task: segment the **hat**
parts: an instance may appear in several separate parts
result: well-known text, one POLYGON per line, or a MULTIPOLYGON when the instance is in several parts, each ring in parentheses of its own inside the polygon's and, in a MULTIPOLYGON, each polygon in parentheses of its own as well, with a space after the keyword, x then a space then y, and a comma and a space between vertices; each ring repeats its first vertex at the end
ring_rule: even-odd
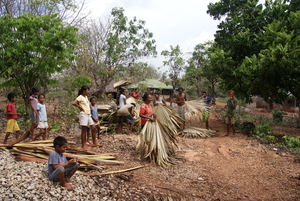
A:
POLYGON ((233 90, 229 90, 228 94, 229 93, 230 94, 234 94, 235 92, 233 90))

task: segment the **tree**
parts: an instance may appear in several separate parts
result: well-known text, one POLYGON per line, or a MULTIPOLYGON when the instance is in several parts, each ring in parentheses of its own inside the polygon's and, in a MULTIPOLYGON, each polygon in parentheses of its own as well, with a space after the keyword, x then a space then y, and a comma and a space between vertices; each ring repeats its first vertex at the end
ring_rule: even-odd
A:
POLYGON ((31 88, 35 86, 45 86, 54 81, 50 78, 53 73, 58 72, 67 67, 74 58, 73 50, 76 43, 76 33, 77 29, 69 26, 65 26, 61 20, 57 18, 57 15, 48 15, 40 16, 29 14, 25 14, 16 18, 8 15, 0 17, 0 24, 1 28, 0 35, 0 76, 7 80, 1 86, 8 86, 19 87, 22 93, 24 101, 28 99, 31 88))
MULTIPOLYGON (((179 45, 178 45, 174 47, 171 44, 170 49, 170 51, 166 50, 161 51, 161 55, 165 56, 166 61, 163 61, 163 65, 169 67, 169 75, 173 89, 173 93, 175 93, 175 89, 177 85, 179 76, 183 69, 185 64, 185 60, 182 57, 182 52, 179 45)), ((172 102, 171 103, 172 105, 172 102)))
POLYGON ((47 15, 58 14, 58 17, 71 25, 76 25, 90 13, 83 13, 85 6, 85 0, 0 0, 0 16, 9 15, 13 17, 17 17, 25 14, 30 13, 34 15, 40 15, 38 16, 47 15))
POLYGON ((295 58, 299 46, 296 38, 299 34, 299 29, 294 28, 299 26, 295 24, 297 14, 292 13, 299 8, 299 2, 294 0, 288 1, 284 1, 278 0, 265 2, 265 9, 257 0, 247 1, 234 0, 228 1, 222 0, 214 4, 209 4, 207 12, 216 19, 226 16, 225 20, 219 24, 215 39, 216 47, 220 49, 219 54, 214 55, 214 60, 216 64, 213 70, 220 75, 225 88, 237 90, 237 95, 250 101, 251 95, 256 95, 264 97, 269 102, 275 101, 279 103, 285 99, 290 92, 297 96, 293 86, 297 86, 294 76, 298 76, 298 68, 299 64, 295 58))
POLYGON ((155 41, 153 38, 153 34, 145 28, 145 21, 137 20, 135 16, 132 20, 128 20, 124 13, 124 8, 113 8, 111 12, 111 18, 109 18, 104 22, 100 20, 98 21, 90 21, 87 26, 83 27, 80 31, 79 36, 82 40, 76 51, 78 58, 77 63, 72 67, 79 73, 86 73, 86 75, 92 77, 99 91, 100 96, 104 91, 106 86, 115 78, 126 75, 127 71, 132 69, 141 58, 151 55, 156 55, 155 41))

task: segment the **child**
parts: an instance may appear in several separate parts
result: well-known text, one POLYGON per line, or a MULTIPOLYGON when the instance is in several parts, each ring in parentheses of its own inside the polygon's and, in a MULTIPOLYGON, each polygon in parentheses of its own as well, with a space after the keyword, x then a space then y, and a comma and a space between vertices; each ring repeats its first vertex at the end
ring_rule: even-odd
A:
POLYGON ((134 122, 133 115, 134 117, 134 108, 137 106, 133 103, 130 104, 127 104, 121 107, 117 112, 117 117, 118 117, 117 121, 118 125, 117 132, 121 131, 122 129, 122 123, 123 125, 122 118, 125 116, 128 121, 130 124, 130 130, 129 128, 130 134, 132 134, 132 130, 134 122))
POLYGON ((80 112, 79 116, 79 120, 81 128, 81 141, 83 150, 88 148, 86 146, 85 148, 87 131, 87 126, 91 126, 90 127, 92 131, 92 135, 93 145, 91 145, 95 147, 99 146, 103 146, 97 144, 96 141, 95 131, 94 122, 91 116, 91 105, 88 99, 89 91, 89 87, 87 86, 82 86, 78 92, 78 96, 71 104, 79 108, 80 112))
POLYGON ((19 133, 20 129, 17 123, 18 116, 22 115, 21 114, 16 112, 15 101, 16 103, 17 98, 16 94, 12 93, 9 93, 7 96, 7 97, 9 101, 6 108, 7 126, 6 131, 6 135, 3 143, 6 144, 9 136, 11 132, 16 131, 16 139, 20 138, 19 137, 19 133))
POLYGON ((237 105, 237 101, 235 97, 234 96, 234 91, 230 90, 229 93, 229 100, 227 102, 227 109, 226 118, 225 122, 227 126, 227 137, 229 134, 230 126, 232 126, 233 134, 234 137, 235 133, 235 109, 237 105))
POLYGON ((67 140, 63 137, 59 136, 55 138, 53 142, 55 150, 50 153, 48 160, 48 176, 49 180, 54 181, 60 181, 61 186, 65 187, 68 190, 73 190, 73 186, 70 184, 75 184, 70 181, 70 180, 79 167, 79 163, 78 163, 76 158, 72 159, 68 161, 67 160, 64 154, 65 151, 67 147, 67 140))
POLYGON ((122 88, 119 90, 119 96, 117 98, 117 106, 118 104, 117 108, 120 109, 122 106, 126 105, 126 97, 125 95, 126 89, 122 88))
POLYGON ((37 118, 36 120, 37 116, 37 113, 36 108, 38 101, 36 97, 38 94, 39 93, 39 89, 37 88, 32 88, 29 99, 30 111, 31 127, 30 126, 31 139, 35 138, 34 137, 34 130, 37 126, 37 118))
POLYGON ((45 101, 45 96, 43 94, 39 94, 38 97, 38 102, 36 110, 37 110, 37 122, 38 126, 37 126, 40 130, 39 134, 32 139, 35 140, 42 135, 44 141, 45 139, 46 141, 46 129, 48 128, 47 117, 46 107, 44 103, 45 101))
POLYGON ((139 116, 141 117, 141 125, 142 129, 148 120, 153 121, 157 120, 156 119, 156 115, 157 114, 153 113, 152 108, 150 104, 152 101, 152 96, 146 92, 145 92, 142 98, 143 98, 144 103, 142 104, 140 108, 140 112, 139 116))
POLYGON ((95 124, 94 125, 96 130, 97 128, 98 137, 98 141, 100 138, 100 133, 101 127, 100 129, 100 124, 98 116, 98 108, 96 104, 97 103, 97 99, 95 97, 91 97, 90 100, 92 108, 91 112, 91 116, 95 124))
POLYGON ((165 106, 166 104, 165 99, 164 101, 163 97, 160 97, 160 93, 159 92, 155 92, 154 95, 155 98, 154 98, 153 102, 154 106, 158 106, 156 105, 161 104, 165 106))
POLYGON ((140 95, 138 92, 139 92, 139 88, 138 90, 137 88, 133 90, 130 95, 134 98, 137 99, 139 99, 140 95))

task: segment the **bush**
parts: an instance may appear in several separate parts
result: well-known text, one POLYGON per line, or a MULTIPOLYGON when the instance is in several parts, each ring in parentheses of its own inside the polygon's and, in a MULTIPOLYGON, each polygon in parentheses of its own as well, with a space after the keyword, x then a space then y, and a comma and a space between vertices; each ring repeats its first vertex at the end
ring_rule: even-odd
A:
POLYGON ((278 124, 281 124, 283 120, 283 114, 279 109, 275 108, 273 111, 273 121, 278 124))
POLYGON ((297 137, 293 137, 285 135, 286 136, 283 136, 284 141, 283 144, 285 146, 290 149, 292 149, 294 151, 299 151, 300 149, 300 139, 297 137))
POLYGON ((276 143, 278 140, 279 139, 274 136, 274 131, 273 131, 268 123, 264 123, 263 125, 256 125, 255 128, 255 133, 254 138, 261 139, 259 140, 263 139, 267 140, 270 143, 276 143))

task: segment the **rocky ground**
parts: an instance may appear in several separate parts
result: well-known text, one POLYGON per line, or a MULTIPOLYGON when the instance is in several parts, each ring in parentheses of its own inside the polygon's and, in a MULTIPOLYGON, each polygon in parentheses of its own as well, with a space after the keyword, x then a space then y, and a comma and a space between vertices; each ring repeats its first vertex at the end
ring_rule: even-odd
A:
MULTIPOLYGON (((135 149, 138 137, 137 135, 116 134, 110 133, 103 136, 100 142, 104 146, 90 149, 103 153, 118 153, 117 160, 125 161, 124 165, 104 165, 104 171, 120 170, 143 165, 141 169, 123 173, 121 178, 114 175, 90 176, 75 174, 73 180, 77 185, 74 191, 68 191, 55 183, 48 181, 46 174, 47 165, 40 163, 17 161, 8 153, 4 151, 0 152, 0 200, 286 200, 300 200, 299 164, 294 161, 294 154, 275 146, 261 144, 257 141, 239 133, 234 137, 225 137, 225 125, 212 114, 210 121, 210 126, 217 131, 217 136, 207 139, 190 139, 178 138, 178 145, 174 161, 175 165, 165 168, 156 167, 141 159, 135 149)), ((79 133, 63 134, 69 139, 79 142, 79 133)), ((50 136, 52 138, 63 133, 51 131, 50 136)), ((299 135, 299 130, 295 128, 291 132, 299 135)), ((205 126, 195 121, 195 125, 203 128, 205 126)))

